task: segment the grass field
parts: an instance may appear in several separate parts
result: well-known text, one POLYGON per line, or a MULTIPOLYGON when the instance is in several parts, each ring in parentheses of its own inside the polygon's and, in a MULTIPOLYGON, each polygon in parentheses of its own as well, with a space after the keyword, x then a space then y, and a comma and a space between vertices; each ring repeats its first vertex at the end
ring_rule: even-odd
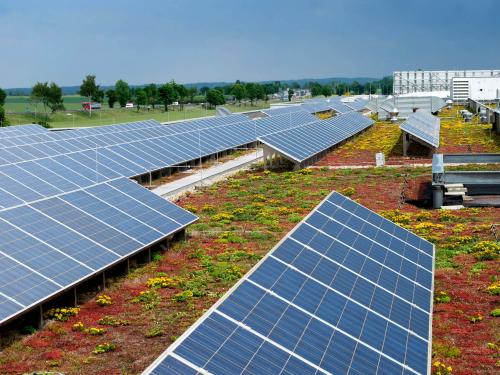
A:
MULTIPOLYGON (((210 109, 205 109, 200 106, 184 106, 184 110, 171 110, 167 112, 160 109, 152 110, 142 110, 118 108, 110 109, 106 107, 101 110, 94 111, 91 118, 88 112, 80 111, 63 111, 48 115, 48 121, 51 127, 60 128, 107 125, 111 124, 152 119, 162 122, 175 121, 214 115, 216 110, 210 109)), ((36 116, 34 105, 30 104, 28 97, 8 97, 6 101, 6 111, 29 111, 32 113, 16 113, 7 114, 7 119, 11 125, 17 125, 37 122, 45 119, 42 105, 38 104, 36 116)), ((263 108, 268 108, 269 104, 265 102, 257 102, 254 106, 234 105, 227 104, 225 107, 234 112, 248 111, 263 108)), ((67 96, 65 99, 65 105, 67 110, 74 110, 81 109, 81 102, 86 99, 78 96, 67 96)))
MULTIPOLYGON (((6 112, 34 112, 36 107, 37 112, 43 112, 43 105, 41 104, 36 105, 35 103, 31 101, 29 96, 8 96, 6 99, 5 108, 6 112)), ((69 95, 63 97, 65 109, 68 110, 81 110, 82 108, 81 103, 89 100, 88 98, 77 95, 69 95)), ((107 103, 103 103, 103 108, 108 108, 107 103)))

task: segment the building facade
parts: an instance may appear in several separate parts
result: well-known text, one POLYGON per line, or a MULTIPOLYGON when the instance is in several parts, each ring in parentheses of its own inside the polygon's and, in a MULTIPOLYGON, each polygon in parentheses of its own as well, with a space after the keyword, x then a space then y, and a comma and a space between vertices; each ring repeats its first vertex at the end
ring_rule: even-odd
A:
POLYGON ((457 77, 452 79, 451 96, 454 102, 465 102, 468 98, 478 101, 492 101, 500 99, 500 77, 474 78, 459 78, 457 77))
POLYGON ((418 70, 416 71, 395 71, 393 74, 393 93, 397 95, 422 92, 451 92, 452 82, 453 78, 479 78, 500 77, 500 70, 459 70, 437 71, 428 71, 418 70))

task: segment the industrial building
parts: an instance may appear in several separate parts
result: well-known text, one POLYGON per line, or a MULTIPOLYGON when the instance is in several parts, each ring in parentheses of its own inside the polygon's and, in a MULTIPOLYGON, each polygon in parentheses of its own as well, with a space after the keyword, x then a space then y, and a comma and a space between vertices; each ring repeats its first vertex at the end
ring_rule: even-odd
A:
POLYGON ((452 79, 452 82, 450 95, 454 102, 459 103, 463 103, 470 99, 481 101, 494 101, 500 99, 500 76, 495 77, 468 77, 462 78, 456 77, 452 79))
POLYGON ((441 97, 449 97, 454 78, 479 78, 500 77, 500 69, 492 70, 456 70, 434 71, 414 70, 416 71, 395 71, 393 74, 393 94, 398 95, 411 93, 432 92, 441 97))

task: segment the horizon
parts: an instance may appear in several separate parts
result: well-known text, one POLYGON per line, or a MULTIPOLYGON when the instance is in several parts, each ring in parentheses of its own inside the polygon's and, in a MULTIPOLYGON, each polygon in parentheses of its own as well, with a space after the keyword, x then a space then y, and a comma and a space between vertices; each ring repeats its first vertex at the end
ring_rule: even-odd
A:
POLYGON ((121 78, 133 85, 168 82, 173 79, 182 84, 244 81, 251 82, 301 80, 293 77, 384 77, 396 70, 418 70, 488 69, 500 65, 500 51, 478 43, 486 34, 491 41, 500 38, 500 29, 495 27, 496 5, 495 0, 478 0, 474 6, 481 11, 480 17, 470 17, 469 4, 462 0, 437 2, 427 0, 404 2, 387 0, 383 6, 364 0, 346 2, 318 0, 237 1, 219 0, 209 3, 197 0, 153 0, 139 4, 131 0, 111 0, 107 2, 54 0, 48 5, 35 0, 19 1, 7 0, 0 3, 0 20, 4 27, 0 39, 5 51, 0 67, 6 74, 0 75, 0 88, 27 88, 38 82, 53 81, 62 86, 77 86, 87 74, 96 75, 99 85, 110 86, 121 78), (467 28, 463 27, 463 19, 467 20, 467 28))
MULTIPOLYGON (((274 81, 283 82, 309 82, 329 80, 338 80, 338 82, 344 82, 341 80, 367 80, 371 81, 380 80, 388 76, 378 77, 368 77, 361 76, 357 77, 326 77, 304 78, 295 78, 270 80, 256 81, 249 81, 239 80, 243 83, 252 82, 259 83, 276 82, 274 81)), ((223 85, 231 85, 236 81, 212 81, 190 82, 179 82, 174 79, 175 82, 186 86, 216 85, 220 84, 223 85)), ((167 82, 157 82, 135 83, 126 82, 132 87, 141 87, 150 84, 161 85, 167 82)), ((26 87, 1 87, 5 90, 21 90, 32 89, 31 85, 26 87)), ((80 83, 61 86, 62 89, 69 88, 78 88, 82 84, 80 83)), ((100 87, 114 87, 115 83, 108 84, 100 84, 100 87)), ((82 77, 82 79, 86 77, 82 77)))

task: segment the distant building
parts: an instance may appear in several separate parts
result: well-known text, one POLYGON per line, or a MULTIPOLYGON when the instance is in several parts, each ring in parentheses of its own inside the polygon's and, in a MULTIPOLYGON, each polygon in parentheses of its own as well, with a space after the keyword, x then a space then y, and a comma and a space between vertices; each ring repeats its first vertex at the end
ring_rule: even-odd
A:
MULTIPOLYGON (((306 89, 293 89, 294 93, 292 97, 292 98, 297 99, 301 99, 312 96, 311 95, 310 90, 306 89)), ((290 89, 286 89, 281 92, 277 94, 275 94, 277 98, 281 100, 282 101, 287 101, 289 100, 288 95, 290 89)))
MULTIPOLYGON (((411 93, 428 92, 443 92, 444 96, 449 96, 452 88, 452 80, 455 78, 477 78, 500 77, 500 70, 459 70, 437 71, 426 71, 418 70, 416 71, 395 71, 393 74, 393 94, 398 95, 411 93)), ((438 95, 442 97, 443 95, 438 95)))
POLYGON ((468 98, 479 101, 492 101, 500 98, 500 76, 498 77, 470 78, 458 78, 456 77, 452 79, 451 96, 454 102, 465 102, 468 98))

